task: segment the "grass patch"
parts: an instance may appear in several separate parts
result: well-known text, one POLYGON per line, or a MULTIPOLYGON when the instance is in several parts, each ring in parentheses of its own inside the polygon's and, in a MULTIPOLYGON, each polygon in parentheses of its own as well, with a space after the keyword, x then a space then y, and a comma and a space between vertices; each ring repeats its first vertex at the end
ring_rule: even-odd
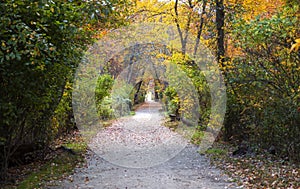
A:
POLYGON ((135 111, 130 111, 130 115, 132 116, 136 114, 135 111))
POLYGON ((191 142, 194 144, 200 145, 199 144, 201 143, 202 139, 204 136, 204 132, 202 131, 195 131, 191 138, 191 142))
POLYGON ((221 158, 227 155, 227 151, 223 150, 225 149, 217 148, 211 148, 209 149, 204 153, 209 156, 211 157, 209 158, 216 159, 221 158))
POLYGON ((44 164, 36 171, 35 171, 27 176, 24 180, 19 183, 17 187, 18 189, 37 188, 45 188, 45 185, 51 181, 57 180, 63 178, 68 175, 72 173, 74 169, 79 163, 83 163, 84 162, 84 158, 83 154, 85 154, 87 147, 87 145, 82 141, 71 141, 64 144, 62 144, 66 147, 71 149, 76 153, 75 155, 66 151, 63 151, 59 153, 53 158, 44 164))

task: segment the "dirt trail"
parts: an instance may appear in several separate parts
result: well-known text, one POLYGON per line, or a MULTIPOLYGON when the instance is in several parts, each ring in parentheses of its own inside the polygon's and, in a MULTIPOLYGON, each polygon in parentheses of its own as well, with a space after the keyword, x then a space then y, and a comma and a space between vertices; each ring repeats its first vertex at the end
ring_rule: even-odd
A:
POLYGON ((139 108, 134 116, 120 119, 111 126, 100 131, 89 146, 94 151, 89 151, 87 157, 87 163, 85 167, 76 169, 74 174, 62 181, 57 182, 56 185, 48 188, 86 188, 109 189, 180 189, 192 188, 190 189, 206 188, 210 189, 217 188, 235 188, 235 184, 228 182, 229 178, 219 170, 210 166, 207 158, 197 153, 198 147, 191 144, 185 139, 178 134, 161 125, 161 121, 163 117, 160 112, 161 107, 159 103, 153 102, 148 102, 139 108))

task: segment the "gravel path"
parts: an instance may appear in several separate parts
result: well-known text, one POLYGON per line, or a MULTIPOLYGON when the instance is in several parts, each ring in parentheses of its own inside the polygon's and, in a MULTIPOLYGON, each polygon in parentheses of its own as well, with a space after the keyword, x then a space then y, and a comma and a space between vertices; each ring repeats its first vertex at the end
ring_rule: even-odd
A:
POLYGON ((161 104, 154 102, 147 102, 136 111, 136 115, 120 119, 107 128, 100 131, 89 146, 93 150, 88 152, 87 159, 87 163, 85 167, 76 169, 74 174, 64 180, 57 183, 57 186, 50 188, 86 188, 109 189, 164 189, 207 188, 211 189, 216 188, 235 188, 234 184, 229 182, 229 178, 219 170, 210 166, 207 158, 197 153, 198 147, 191 144, 185 139, 178 134, 161 125, 161 121, 163 117, 160 112, 161 104))

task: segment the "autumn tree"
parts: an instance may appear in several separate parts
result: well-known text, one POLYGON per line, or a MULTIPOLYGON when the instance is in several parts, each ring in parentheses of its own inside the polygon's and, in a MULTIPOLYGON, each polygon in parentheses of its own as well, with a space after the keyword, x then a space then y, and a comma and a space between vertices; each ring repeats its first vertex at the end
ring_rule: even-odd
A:
POLYGON ((234 47, 239 49, 240 53, 236 54, 230 61, 226 62, 227 74, 228 90, 230 99, 226 128, 229 135, 238 137, 242 140, 251 141, 253 145, 255 144, 265 148, 275 147, 277 155, 286 156, 292 159, 299 160, 299 127, 299 113, 297 109, 299 105, 299 54, 298 50, 299 26, 299 5, 287 3, 284 7, 280 7, 280 11, 272 13, 273 15, 258 14, 255 18, 242 17, 234 22, 234 29, 231 36, 234 38, 234 47))
POLYGON ((120 6, 114 6, 117 1, 103 1, 104 4, 94 1, 32 1, 26 0, 24 1, 1 1, 0 6, 1 18, 0 28, 1 38, 0 61, 0 83, 1 89, 0 93, 1 97, 0 104, 0 148, 1 176, 4 176, 10 163, 21 162, 17 159, 25 156, 26 151, 22 151, 23 147, 27 146, 32 149, 35 148, 44 148, 57 132, 57 125, 50 121, 52 117, 59 119, 60 115, 65 114, 65 111, 71 110, 71 91, 73 74, 81 59, 87 47, 92 41, 94 35, 91 27, 99 28, 101 24, 108 25, 108 16, 116 17, 113 9, 120 6), (20 157, 16 156, 15 153, 22 153, 20 157))

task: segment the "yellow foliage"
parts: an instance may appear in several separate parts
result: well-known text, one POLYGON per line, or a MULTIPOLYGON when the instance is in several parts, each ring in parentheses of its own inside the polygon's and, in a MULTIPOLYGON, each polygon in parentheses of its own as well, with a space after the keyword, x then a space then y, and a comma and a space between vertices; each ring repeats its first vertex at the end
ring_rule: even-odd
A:
POLYGON ((299 38, 295 40, 296 43, 292 45, 292 46, 290 50, 290 52, 295 51, 296 53, 299 49, 300 45, 300 38, 299 38))
POLYGON ((225 0, 224 4, 227 6, 234 7, 242 7, 244 11, 243 12, 241 16, 246 20, 249 21, 253 19, 257 16, 259 15, 263 17, 269 17, 279 8, 283 5, 285 1, 281 0, 225 0))

